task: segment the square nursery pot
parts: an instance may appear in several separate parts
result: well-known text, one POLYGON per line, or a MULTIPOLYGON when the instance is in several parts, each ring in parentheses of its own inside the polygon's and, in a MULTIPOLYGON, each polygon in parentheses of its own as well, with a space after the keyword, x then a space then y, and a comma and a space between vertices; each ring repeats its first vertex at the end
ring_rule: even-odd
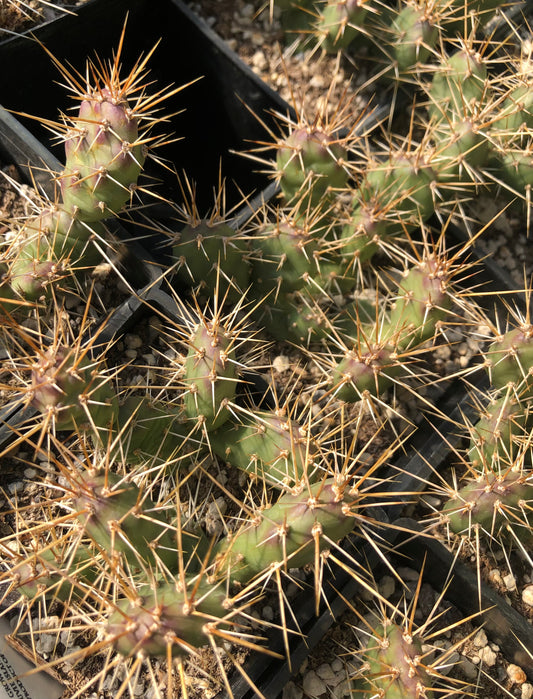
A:
MULTIPOLYGON (((16 66, 16 70, 3 70, 0 76, 0 104, 8 110, 56 121, 60 111, 67 112, 73 107, 67 88, 62 86, 58 71, 43 49, 40 42, 63 64, 84 72, 86 59, 98 56, 104 61, 111 60, 124 25, 127 20, 122 58, 124 73, 132 67, 141 54, 146 55, 157 43, 157 47, 148 64, 148 91, 162 90, 196 81, 166 101, 163 106, 165 114, 171 115, 159 130, 171 136, 166 144, 156 152, 178 173, 186 172, 190 180, 197 182, 197 198, 200 210, 213 206, 212 192, 219 179, 219 169, 234 189, 228 188, 228 207, 238 203, 243 196, 266 187, 266 176, 253 171, 249 160, 232 152, 248 150, 254 141, 263 141, 269 137, 259 118, 270 127, 275 126, 271 111, 279 111, 285 116, 291 111, 286 103, 231 51, 223 41, 180 0, 159 0, 156 5, 149 0, 90 0, 73 15, 63 16, 19 37, 14 37, 0 43, 0 60, 4 66, 16 66)), ((160 166, 148 167, 146 175, 156 177, 158 194, 179 201, 180 193, 176 176, 160 166)), ((33 120, 23 121, 34 136, 51 147, 53 153, 62 163, 64 158, 62 144, 50 145, 50 134, 45 125, 33 120)))
MULTIPOLYGON (((185 138, 165 145, 160 154, 179 172, 183 170, 198 183, 199 206, 212 207, 212 190, 218 181, 220 160, 223 175, 238 186, 230 196, 229 206, 241 200, 239 189, 246 195, 258 195, 236 215, 237 222, 246 219, 273 191, 264 175, 255 172, 249 161, 232 153, 247 148, 250 142, 265 140, 266 133, 252 111, 273 127, 270 111, 290 113, 289 107, 236 58, 223 42, 178 0, 159 0, 156 12, 150 0, 91 0, 73 16, 63 17, 37 29, 33 35, 59 59, 83 71, 86 56, 100 55, 104 60, 111 55, 128 13, 124 63, 136 61, 141 46, 145 52, 161 39, 150 65, 150 75, 160 87, 203 78, 173 97, 166 111, 177 114, 170 119, 167 130, 185 138)), ((301 635, 291 646, 291 664, 261 655, 251 656, 245 666, 245 673, 265 697, 279 697, 288 680, 346 607, 346 603, 361 591, 358 584, 344 568, 332 563, 323 581, 325 603, 317 618, 313 596, 304 592, 295 600, 294 609, 301 635)), ((27 35, 0 43, 1 65, 16 65, 18 69, 0 74, 0 100, 5 109, 53 120, 70 106, 66 90, 55 83, 58 74, 41 47, 27 35)), ((119 225, 117 231, 127 243, 133 272, 129 282, 136 292, 115 310, 106 326, 104 340, 122 336, 153 310, 179 324, 178 308, 161 281, 162 257, 156 252, 152 258, 155 241, 136 242, 135 238, 147 238, 144 229, 132 226, 126 231, 119 225)), ((430 473, 428 462, 436 468, 445 463, 461 440, 452 421, 435 419, 417 430, 393 465, 394 479, 389 482, 392 492, 412 494, 422 490, 430 473)), ((24 120, 24 127, 10 113, 0 110, 0 154, 6 161, 31 170, 41 187, 49 187, 49 177, 39 174, 40 163, 58 171, 63 155, 60 144, 49 151, 49 131, 37 121, 24 120)), ((411 495, 397 497, 398 505, 384 512, 377 503, 372 515, 384 523, 393 522, 397 528, 390 531, 390 542, 415 561, 430 555, 436 583, 449 571, 448 553, 424 540, 404 535, 403 530, 416 530, 416 523, 400 518, 411 495)), ((533 678, 533 668, 518 654, 519 648, 512 644, 512 629, 523 626, 523 618, 514 619, 505 605, 500 619, 493 610, 487 618, 487 629, 494 629, 494 637, 533 678)), ((462 383, 455 378, 438 395, 436 401, 441 412, 457 418, 473 409, 462 383)), ((0 449, 5 447, 28 414, 22 415, 18 407, 7 405, 0 414, 0 449)), ((174 202, 181 199, 175 176, 158 167, 146 173, 159 179, 158 190, 174 202)), ((250 388, 242 399, 254 404, 270 400, 263 377, 251 371, 246 377, 250 388)), ((251 699, 257 694, 236 671, 230 679, 235 699, 251 699)), ((483 281, 492 283, 497 292, 507 284, 497 265, 488 260, 483 281)), ((283 634, 272 632, 267 645, 272 651, 284 652, 283 634)), ((506 604, 483 588, 483 604, 499 610, 506 604)), ((0 680, 7 677, 13 663, 0 649, 0 680)), ((476 599, 477 591, 468 575, 460 570, 458 577, 476 599)), ((359 555, 377 566, 376 552, 370 547, 363 547, 359 555)), ((450 586, 445 597, 457 603, 457 586, 450 586)), ((341 546, 351 552, 354 544, 348 539, 341 546)), ((165 219, 166 209, 154 209, 165 219)), ((37 699, 34 688, 28 688, 29 695, 37 699)), ((472 613, 472 607, 463 606, 464 613, 472 613)))

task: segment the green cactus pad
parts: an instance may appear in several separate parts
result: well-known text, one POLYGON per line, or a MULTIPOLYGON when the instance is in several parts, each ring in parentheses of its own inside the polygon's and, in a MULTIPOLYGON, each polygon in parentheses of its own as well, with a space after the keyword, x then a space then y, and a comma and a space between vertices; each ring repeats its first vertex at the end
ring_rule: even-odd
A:
POLYGON ((291 202, 301 199, 316 205, 329 190, 345 187, 348 177, 345 165, 347 158, 347 152, 338 140, 324 131, 313 127, 296 127, 284 141, 279 144, 276 163, 282 191, 286 201, 291 202))
POLYGON ((182 381, 185 389, 183 401, 185 413, 188 417, 200 423, 209 431, 217 429, 231 416, 227 406, 235 398, 238 378, 238 374, 233 345, 230 337, 214 323, 205 322, 199 324, 188 341, 189 349, 185 362, 182 381))
POLYGON ((166 584, 153 588, 147 585, 140 588, 134 600, 125 599, 118 602, 106 625, 105 630, 115 649, 121 654, 128 657, 137 654, 150 657, 180 656, 187 653, 191 647, 199 648, 209 644, 209 624, 221 625, 228 613, 224 604, 226 597, 224 588, 211 586, 203 582, 198 586, 191 584, 191 590, 184 592, 178 589, 176 585, 166 584))
POLYGON ((223 221, 207 219, 201 219, 185 225, 176 236, 172 250, 177 280, 188 287, 192 287, 199 293, 212 297, 217 293, 219 299, 225 298, 229 303, 239 300, 249 285, 250 269, 247 259, 247 243, 245 238, 223 221))
POLYGON ((470 534, 473 526, 478 525, 492 538, 499 538, 505 540, 512 538, 509 528, 517 538, 523 541, 532 542, 531 511, 532 490, 530 474, 510 471, 501 475, 488 471, 477 479, 468 482, 444 505, 442 512, 451 530, 457 534, 470 534))
POLYGON ((316 27, 316 31, 320 38, 320 46, 329 53, 334 53, 349 46, 355 38, 361 34, 361 29, 364 33, 364 23, 368 10, 368 0, 328 0, 322 10, 316 27))
POLYGON ((96 432, 105 435, 109 427, 116 422, 118 403, 112 387, 106 376, 98 371, 98 362, 92 361, 89 355, 60 346, 51 348, 42 354, 32 368, 31 404, 45 416, 50 416, 57 430, 88 429, 94 428, 96 432))
POLYGON ((376 628, 369 639, 363 655, 365 665, 355 683, 356 689, 365 695, 379 697, 383 699, 417 699, 422 696, 431 699, 434 695, 431 690, 432 679, 424 667, 422 645, 419 638, 408 633, 401 627, 391 621, 376 628))
POLYGON ((272 412, 257 412, 251 424, 235 425, 231 430, 226 427, 212 434, 210 441, 212 449, 223 459, 235 467, 254 475, 259 479, 277 486, 298 484, 304 475, 311 476, 313 464, 317 449, 316 445, 298 422, 272 412))
POLYGON ((217 546, 215 566, 218 574, 235 581, 246 583, 267 570, 274 564, 278 563, 290 568, 296 568, 314 562, 317 552, 330 547, 330 541, 339 541, 354 528, 357 519, 350 513, 350 496, 330 480, 320 483, 316 483, 300 492, 294 494, 290 492, 283 493, 274 505, 257 513, 253 521, 245 525, 230 537, 221 541, 217 546))

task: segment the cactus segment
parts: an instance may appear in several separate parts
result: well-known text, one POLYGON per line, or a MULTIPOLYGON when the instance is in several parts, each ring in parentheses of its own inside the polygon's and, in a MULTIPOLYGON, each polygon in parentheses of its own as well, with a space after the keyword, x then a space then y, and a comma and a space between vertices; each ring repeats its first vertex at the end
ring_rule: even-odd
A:
POLYGON ((208 644, 210 632, 209 628, 210 624, 220 624, 228 613, 225 605, 226 595, 223 587, 210 586, 201 582, 198 587, 194 586, 194 592, 182 591, 172 584, 163 584, 153 588, 147 584, 140 588, 135 600, 123 599, 118 602, 106 625, 106 634, 119 654, 129 657, 137 654, 150 657, 178 656, 188 652, 191 647, 198 648, 208 644))
POLYGON ((281 289, 286 293, 303 288, 306 284, 309 275, 317 274, 317 269, 315 261, 315 254, 318 250, 318 244, 310 232, 299 226, 288 222, 267 225, 255 244, 261 253, 253 261, 253 274, 254 282, 262 285, 266 290, 273 289, 277 290, 281 289))
POLYGON ((186 420, 182 408, 175 408, 151 403, 146 398, 138 396, 129 396, 119 408, 117 430, 121 435, 118 449, 122 458, 129 464, 145 463, 151 461, 175 462, 177 467, 181 464, 184 450, 189 458, 199 449, 187 439, 186 420))
POLYGON ((508 471, 504 474, 488 471, 476 479, 468 482, 446 503, 442 510, 451 531, 457 534, 468 533, 474 525, 478 525, 492 538, 509 539, 510 532, 524 542, 532 542, 530 506, 532 491, 529 473, 508 471))
POLYGON ((73 119, 74 127, 67 136, 65 145, 66 163, 60 182, 64 209, 80 220, 88 222, 97 221, 112 215, 117 215, 131 197, 146 156, 145 148, 139 141, 138 121, 125 98, 112 93, 109 89, 103 87, 81 102, 78 116, 73 119))
POLYGON ((410 269, 404 278, 399 284, 397 300, 391 312, 389 324, 382 332, 382 336, 394 337, 397 347, 405 350, 408 346, 420 344, 434 337, 438 322, 444 320, 451 307, 451 297, 447 292, 446 275, 440 268, 438 262, 434 259, 426 259, 417 266, 410 269))
POLYGON ((186 390, 183 399, 185 414, 191 419, 198 421, 209 431, 217 429, 231 416, 227 405, 235 399, 238 375, 232 339, 215 323, 199 323, 189 340, 189 351, 185 361, 182 381, 186 390))
POLYGON ((404 74, 412 71, 413 67, 424 63, 428 58, 432 49, 436 44, 439 34, 438 28, 426 8, 406 4, 392 21, 391 31, 393 36, 392 42, 394 49, 394 56, 399 74, 404 74))
POLYGON ((524 437, 527 427, 530 422, 529 412, 513 395, 506 394, 486 405, 481 417, 471 429, 470 445, 468 455, 471 465, 475 468, 495 468, 502 463, 512 464, 520 449, 520 439, 524 437))
POLYGON ((272 412, 257 412, 251 424, 237 425, 229 431, 226 427, 210 435, 210 443, 212 448, 219 457, 227 461, 232 465, 255 476, 261 481, 277 486, 298 484, 305 475, 310 476, 317 447, 304 429, 296 421, 272 412))
POLYGON ((428 106, 429 115, 437 122, 444 119, 452 123, 476 114, 487 95, 487 68, 481 56, 465 49, 454 53, 435 72, 429 92, 431 100, 428 106))
POLYGON ((420 157, 397 152, 388 159, 367 170, 363 181, 353 200, 354 212, 361 208, 368 210, 387 212, 394 212, 394 218, 391 213, 385 218, 390 220, 385 233, 390 236, 403 232, 406 228, 413 229, 432 215, 435 209, 433 194, 433 184, 437 178, 433 168, 420 157))
POLYGON ((501 389, 508 385, 512 385, 521 391, 530 392, 533 385, 533 326, 525 324, 520 327, 513 328, 505 333, 491 344, 486 352, 486 364, 488 368, 492 384, 496 389, 501 389))
POLYGON ((513 136, 523 131, 533 128, 533 91, 530 84, 520 81, 520 84, 513 88, 504 101, 501 107, 498 111, 492 126, 492 130, 498 134, 513 136))
MULTIPOLYGON (((76 485, 77 492, 73 505, 77 513, 77 517, 86 532, 102 551, 113 557, 122 555, 133 569, 148 565, 155 569, 159 561, 172 570, 176 570, 178 558, 175 540, 162 514, 150 498, 140 490, 138 486, 111 472, 105 473, 86 473, 76 485)), ((185 561, 194 553, 194 537, 183 537, 185 561)))
POLYGON ((347 158, 347 152, 340 142, 324 131, 311 126, 307 127, 302 126, 293 129, 292 133, 278 146, 277 158, 276 162, 279 181, 286 202, 294 202, 301 199, 308 201, 313 205, 317 204, 329 191, 344 187, 349 177, 345 165, 347 158))
POLYGON ((375 629, 373 634, 369 639, 363 655, 365 665, 360 677, 355 681, 356 689, 369 696, 381 697, 383 699, 417 699, 423 697, 430 699, 434 695, 431 691, 432 681, 422 662, 423 657, 422 644, 418 638, 408 633, 401 627, 389 621, 375 629))
POLYGON ((237 582, 246 583, 276 564, 297 568, 315 561, 317 552, 329 547, 331 541, 338 541, 351 532, 357 520, 350 512, 350 501, 348 495, 331 480, 314 484, 297 493, 287 492, 282 494, 276 503, 263 511, 249 524, 242 527, 230 537, 219 542, 216 551, 215 567, 218 574, 237 582))
POLYGON ((192 286, 199 293, 212 297, 216 291, 220 299, 225 297, 228 302, 239 300, 249 285, 250 268, 246 260, 246 240, 222 220, 200 219, 186 224, 177 235, 172 248, 173 258, 176 262, 176 279, 187 286, 192 286))
POLYGON ((317 25, 316 30, 321 39, 321 46, 327 53, 334 53, 349 46, 356 37, 362 32, 364 33, 364 23, 368 10, 368 0, 328 0, 322 10, 317 25))
POLYGON ((105 431, 115 422, 118 411, 118 402, 110 382, 96 370, 97 364, 86 354, 72 352, 64 346, 51 348, 42 354, 32 368, 31 404, 44 415, 52 419, 56 430, 86 429, 91 428, 97 433, 105 431))
POLYGON ((499 175, 501 179, 509 188, 523 197, 529 202, 531 197, 531 189, 533 185, 533 153, 530 148, 526 151, 510 149, 506 148, 503 153, 498 153, 499 167, 499 175))
POLYGON ((435 141, 438 149, 436 159, 438 166, 438 176, 439 182, 447 182, 468 181, 476 178, 472 176, 472 172, 477 170, 487 163, 491 154, 491 145, 485 134, 478 130, 474 119, 466 118, 452 124, 442 123, 434 130, 435 141))
POLYGON ((394 383, 395 379, 405 373, 405 368, 395 349, 386 342, 381 343, 368 341, 365 345, 346 352, 344 356, 333 368, 328 382, 337 398, 347 402, 356 402, 363 399, 365 395, 379 396, 394 383))
POLYGON ((161 566, 175 574, 182 564, 189 574, 199 570, 209 546, 208 541, 200 529, 184 528, 181 523, 167 520, 167 512, 156 506, 152 499, 134 483, 108 471, 104 473, 86 473, 74 484, 75 496, 73 505, 86 534, 97 544, 99 548, 113 559, 123 556, 132 571, 137 572, 148 565, 155 573, 161 566))
POLYGON ((57 599, 65 602, 83 593, 77 588, 80 584, 92 586, 98 575, 98 568, 90 564, 94 561, 94 555, 85 547, 80 545, 75 550, 72 555, 56 554, 53 549, 49 548, 27 557, 23 565, 16 568, 15 575, 15 584, 16 590, 32 601, 43 595, 49 599, 57 599))

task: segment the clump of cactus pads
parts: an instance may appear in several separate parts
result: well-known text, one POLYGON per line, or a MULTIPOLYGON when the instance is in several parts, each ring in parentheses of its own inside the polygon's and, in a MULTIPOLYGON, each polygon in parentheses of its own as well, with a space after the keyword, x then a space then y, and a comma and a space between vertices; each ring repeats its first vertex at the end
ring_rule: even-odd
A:
POLYGON ((153 133, 154 125, 165 119, 153 114, 157 105, 182 88, 160 91, 152 95, 146 93, 144 85, 147 73, 146 64, 154 49, 138 61, 126 76, 121 76, 123 33, 114 58, 110 63, 89 61, 85 75, 63 65, 50 54, 67 84, 80 103, 77 116, 63 116, 63 123, 54 126, 65 143, 66 162, 63 172, 55 177, 59 183, 60 195, 35 216, 24 223, 13 248, 13 257, 7 260, 1 294, 9 297, 11 288, 17 298, 35 300, 46 293, 50 281, 94 264, 109 243, 109 237, 103 219, 118 216, 140 188, 138 180, 150 147, 157 145, 158 137, 153 133))
MULTIPOLYGON (((128 656, 143 652, 152 656, 181 655, 189 649, 211 644, 217 636, 226 637, 220 630, 239 609, 240 594, 233 599, 228 595, 228 582, 238 588, 260 584, 263 577, 272 575, 276 570, 301 566, 319 561, 321 551, 328 549, 354 528, 357 519, 352 511, 353 504, 358 498, 350 495, 348 484, 335 483, 332 479, 309 487, 303 486, 293 492, 288 491, 282 494, 276 503, 253 512, 236 532, 220 541, 215 547, 213 564, 208 570, 209 575, 187 583, 186 589, 172 584, 159 586, 143 592, 140 600, 135 596, 120 603, 109 619, 106 631, 115 648, 121 653, 128 656), (160 595, 162 605, 156 605, 160 595), (252 582, 257 577, 258 583, 252 582)), ((239 644, 240 634, 236 628, 231 638, 239 644)))

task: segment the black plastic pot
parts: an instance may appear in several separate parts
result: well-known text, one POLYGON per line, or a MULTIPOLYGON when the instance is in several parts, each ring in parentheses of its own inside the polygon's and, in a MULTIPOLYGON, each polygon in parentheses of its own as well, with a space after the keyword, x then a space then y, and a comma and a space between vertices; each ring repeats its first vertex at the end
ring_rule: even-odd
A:
MULTIPOLYGON (((68 112, 73 106, 68 90, 60 85, 60 75, 43 49, 40 42, 60 61, 84 73, 86 58, 98 56, 105 61, 111 59, 126 19, 127 25, 122 61, 125 72, 131 68, 141 53, 145 54, 158 42, 157 48, 149 61, 148 90, 153 91, 197 81, 168 100, 164 106, 164 113, 174 115, 161 127, 164 133, 173 134, 177 140, 167 144, 157 152, 179 173, 185 170, 190 178, 198 183, 199 207, 210 207, 213 203, 212 191, 218 180, 220 166, 229 184, 234 181, 246 196, 266 186, 266 176, 254 172, 249 160, 231 152, 247 150, 253 141, 268 139, 268 135, 254 114, 272 128, 275 123, 270 113, 275 110, 287 115, 288 105, 263 82, 181 0, 90 0, 73 15, 64 16, 40 27, 32 33, 0 43, 0 65, 17 67, 0 73, 0 104, 8 109, 57 122, 59 111, 68 112)), ((159 180, 157 187, 158 194, 168 195, 174 202, 180 199, 176 177, 155 163, 146 174, 159 180)), ((30 131, 42 143, 50 143, 50 132, 38 121, 24 120, 30 131)), ((242 198, 237 189, 228 188, 228 206, 234 205, 242 198)), ((51 147, 58 160, 63 160, 62 145, 58 144, 51 147)))

